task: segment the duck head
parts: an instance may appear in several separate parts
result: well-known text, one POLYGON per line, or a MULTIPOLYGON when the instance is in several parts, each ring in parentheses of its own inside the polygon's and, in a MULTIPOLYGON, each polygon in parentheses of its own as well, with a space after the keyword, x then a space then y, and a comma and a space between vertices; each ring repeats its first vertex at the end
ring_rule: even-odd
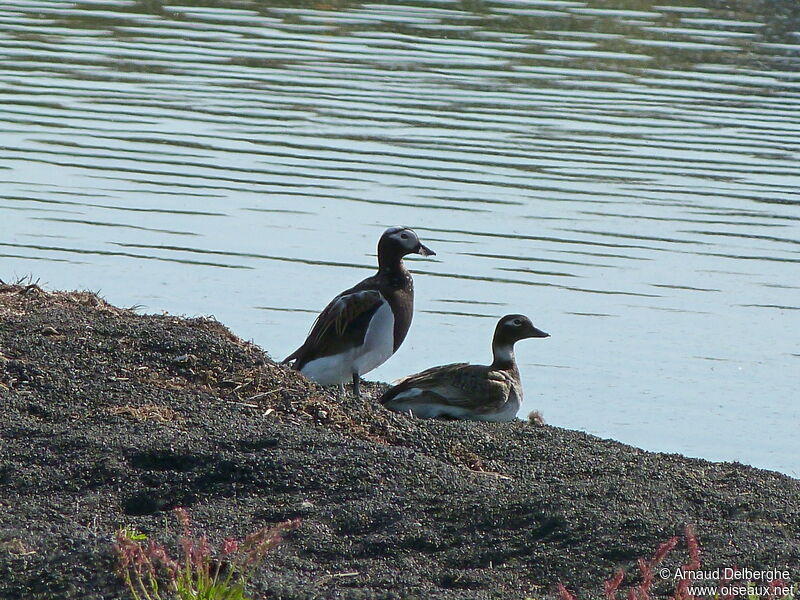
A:
POLYGON ((496 327, 495 334, 495 339, 501 338, 504 342, 512 344, 522 339, 531 338, 542 338, 549 337, 549 334, 535 327, 528 317, 520 314, 513 314, 504 316, 500 319, 496 327))
POLYGON ((493 366, 498 368, 509 367, 514 364, 514 358, 513 347, 516 342, 522 339, 533 338, 547 338, 549 334, 535 327, 528 317, 520 314, 511 314, 501 318, 497 324, 494 335, 492 345, 494 362, 493 366))
POLYGON ((395 263, 408 254, 419 254, 423 256, 434 256, 436 253, 421 243, 417 234, 412 229, 398 226, 388 228, 382 235, 378 243, 378 254, 379 262, 382 266, 395 263))

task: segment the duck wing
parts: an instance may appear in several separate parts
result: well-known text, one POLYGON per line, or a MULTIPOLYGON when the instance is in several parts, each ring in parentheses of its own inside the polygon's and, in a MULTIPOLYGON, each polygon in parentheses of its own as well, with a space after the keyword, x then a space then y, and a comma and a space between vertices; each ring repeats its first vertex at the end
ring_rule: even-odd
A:
POLYGON ((456 363, 433 368, 400 380, 381 397, 380 402, 390 408, 394 405, 402 404, 404 409, 412 409, 416 405, 425 405, 433 403, 456 407, 479 412, 482 407, 493 408, 503 404, 507 399, 514 383, 506 372, 492 369, 488 366, 472 365, 465 363, 456 363))
POLYGON ((331 355, 363 343, 370 319, 385 301, 377 290, 368 289, 360 290, 354 288, 343 293, 333 299, 317 317, 303 345, 285 359, 284 363, 295 361, 294 368, 299 370, 306 363, 316 357, 331 355))

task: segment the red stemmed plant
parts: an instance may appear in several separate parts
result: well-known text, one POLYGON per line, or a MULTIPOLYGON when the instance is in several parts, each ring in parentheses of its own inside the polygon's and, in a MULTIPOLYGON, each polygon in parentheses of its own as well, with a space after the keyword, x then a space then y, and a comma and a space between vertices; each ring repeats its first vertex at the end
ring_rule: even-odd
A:
POLYGON ((184 508, 176 508, 173 512, 182 529, 179 543, 181 556, 178 560, 171 557, 163 544, 159 544, 128 528, 121 528, 116 533, 115 550, 118 558, 117 571, 130 590, 134 600, 165 600, 170 597, 179 600, 246 600, 245 587, 268 552, 282 541, 282 534, 295 529, 301 524, 299 519, 290 520, 271 527, 264 527, 249 535, 241 542, 231 538, 223 540, 218 551, 214 551, 205 534, 198 537, 192 533, 189 515, 184 508))
MULTIPOLYGON (((639 584, 628 589, 626 596, 627 600, 652 600, 652 587, 654 579, 654 570, 676 547, 679 541, 678 537, 673 537, 660 545, 650 560, 638 559, 637 564, 641 580, 639 584)), ((684 535, 689 561, 680 568, 681 577, 675 577, 678 581, 671 596, 672 600, 692 600, 699 598, 691 593, 692 573, 699 570, 701 565, 700 546, 691 526, 687 526, 684 535)), ((606 600, 618 600, 618 593, 626 573, 620 568, 613 577, 604 582, 604 596, 606 600)), ((784 588, 786 584, 781 579, 768 582, 768 592, 761 597, 754 593, 748 593, 749 600, 777 600, 787 596, 779 596, 779 590, 784 588)), ((576 596, 569 591, 562 583, 557 583, 560 600, 577 600, 576 596)), ((716 587, 724 590, 730 581, 722 578, 716 587)), ((717 600, 733 600, 733 595, 718 596, 717 600)))

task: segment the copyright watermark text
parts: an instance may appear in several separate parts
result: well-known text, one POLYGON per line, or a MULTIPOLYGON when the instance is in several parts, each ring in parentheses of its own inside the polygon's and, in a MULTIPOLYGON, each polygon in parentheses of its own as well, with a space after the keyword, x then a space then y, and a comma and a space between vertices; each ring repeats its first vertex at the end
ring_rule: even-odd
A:
POLYGON ((788 570, 778 570, 774 569, 762 570, 753 570, 745 568, 731 568, 704 570, 687 570, 680 568, 673 569, 663 568, 658 572, 662 579, 690 579, 694 581, 719 581, 723 580, 764 581, 768 582, 778 580, 786 581, 790 578, 790 574, 788 570))
POLYGON ((762 570, 743 568, 722 568, 703 570, 694 570, 661 568, 658 572, 660 578, 666 580, 689 580, 692 584, 686 589, 690 594, 697 597, 733 597, 750 598, 754 597, 791 598, 797 598, 800 591, 800 586, 790 582, 790 572, 786 570, 770 569, 762 570))

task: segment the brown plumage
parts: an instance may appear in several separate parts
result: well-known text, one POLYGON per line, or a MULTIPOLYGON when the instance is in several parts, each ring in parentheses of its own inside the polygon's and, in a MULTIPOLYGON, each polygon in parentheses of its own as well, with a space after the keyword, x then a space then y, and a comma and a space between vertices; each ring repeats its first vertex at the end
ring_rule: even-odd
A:
POLYGON ((472 420, 499 421, 514 420, 523 398, 520 376, 513 354, 513 345, 518 340, 533 337, 549 337, 546 333, 534 327, 528 318, 522 315, 507 315, 498 322, 493 339, 493 363, 487 366, 458 363, 435 367, 401 380, 381 397, 380 402, 392 410, 411 413, 420 418, 443 417, 472 420))

